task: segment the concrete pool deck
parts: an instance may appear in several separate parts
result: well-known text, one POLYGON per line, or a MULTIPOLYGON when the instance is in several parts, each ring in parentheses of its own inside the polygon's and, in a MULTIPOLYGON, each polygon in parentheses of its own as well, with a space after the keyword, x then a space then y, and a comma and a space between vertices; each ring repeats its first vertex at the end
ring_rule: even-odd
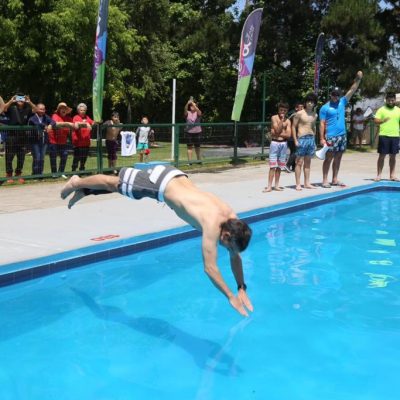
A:
MULTIPOLYGON (((70 210, 67 207, 67 202, 60 199, 60 191, 66 181, 57 181, 38 184, 17 185, 0 187, 0 265, 33 259, 106 242, 183 226, 186 225, 167 206, 149 199, 134 201, 116 194, 105 196, 91 196, 83 200, 70 210)), ((319 186, 322 179, 322 162, 317 159, 312 161, 311 181, 319 187, 314 190, 303 190, 299 192, 294 189, 294 173, 281 173, 281 186, 285 187, 285 191, 261 192, 266 185, 268 170, 267 164, 234 168, 222 171, 189 174, 190 179, 202 189, 214 193, 228 203, 238 213, 312 196, 343 190, 338 187, 326 189, 319 186)), ((349 187, 353 187, 371 184, 376 173, 377 153, 349 153, 344 155, 339 177, 349 187)), ((386 162, 383 176, 388 178, 388 166, 386 162)))

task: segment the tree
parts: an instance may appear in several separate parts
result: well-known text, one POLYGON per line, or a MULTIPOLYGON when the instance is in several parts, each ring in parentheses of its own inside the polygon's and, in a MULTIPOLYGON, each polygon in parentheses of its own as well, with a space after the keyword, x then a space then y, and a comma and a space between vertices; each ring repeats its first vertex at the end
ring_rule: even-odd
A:
POLYGON ((375 96, 384 83, 385 79, 377 68, 381 59, 386 57, 387 47, 381 39, 385 31, 376 18, 380 11, 377 0, 338 0, 330 4, 329 11, 322 20, 322 26, 327 36, 328 47, 327 55, 329 59, 331 70, 330 74, 332 83, 346 89, 351 84, 357 70, 363 70, 364 74, 363 84, 361 90, 367 95, 375 96))

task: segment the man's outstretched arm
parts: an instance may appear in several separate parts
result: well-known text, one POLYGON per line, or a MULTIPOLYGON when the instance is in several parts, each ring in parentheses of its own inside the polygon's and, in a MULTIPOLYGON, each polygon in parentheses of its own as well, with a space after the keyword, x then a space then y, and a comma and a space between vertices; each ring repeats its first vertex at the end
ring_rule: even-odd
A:
POLYGON ((245 283, 244 278, 242 262, 241 255, 238 253, 234 253, 230 252, 230 258, 231 268, 237 284, 238 288, 238 298, 241 302, 249 311, 253 311, 253 307, 251 302, 247 295, 246 291, 247 287, 245 283))
POLYGON ((208 276, 211 281, 217 289, 227 297, 232 307, 236 309, 240 314, 244 316, 249 316, 242 302, 239 297, 240 296, 236 297, 225 282, 221 274, 216 262, 217 258, 217 241, 213 239, 205 237, 203 232, 202 248, 204 267, 205 272, 208 276))
POLYGON ((358 88, 361 82, 363 75, 362 71, 358 71, 356 75, 355 79, 352 85, 348 91, 345 96, 347 99, 347 101, 350 101, 351 98, 358 88))

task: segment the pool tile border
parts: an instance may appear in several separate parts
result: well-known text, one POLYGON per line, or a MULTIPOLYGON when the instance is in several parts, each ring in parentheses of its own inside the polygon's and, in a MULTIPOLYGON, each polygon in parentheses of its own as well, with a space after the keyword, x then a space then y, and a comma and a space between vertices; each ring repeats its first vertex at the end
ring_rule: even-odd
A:
MULTIPOLYGON (((114 241, 69 251, 53 255, 20 262, 2 265, 0 269, 0 287, 15 284, 23 281, 40 278, 51 274, 92 263, 139 252, 200 236, 200 233, 189 226, 178 228, 163 231, 114 241)), ((347 189, 322 195, 318 195, 263 208, 257 209, 239 214, 240 218, 250 223, 314 207, 350 197, 359 194, 378 191, 400 191, 400 184, 395 182, 380 182, 347 189)))

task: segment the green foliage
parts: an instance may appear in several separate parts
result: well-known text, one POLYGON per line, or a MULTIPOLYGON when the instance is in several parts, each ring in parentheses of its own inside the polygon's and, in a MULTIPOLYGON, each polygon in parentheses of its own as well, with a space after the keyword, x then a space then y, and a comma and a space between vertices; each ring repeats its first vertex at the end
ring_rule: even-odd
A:
MULTIPOLYGON (((104 119, 114 109, 119 109, 125 122, 132 113, 132 121, 137 121, 142 114, 149 114, 151 121, 165 122, 170 120, 172 79, 177 78, 177 122, 183 119, 183 107, 189 97, 193 95, 204 112, 206 121, 230 120, 236 86, 240 35, 246 16, 256 7, 264 7, 263 17, 253 74, 255 79, 248 92, 242 117, 243 121, 261 120, 263 81, 265 75, 267 115, 274 112, 278 100, 287 100, 291 105, 311 90, 313 86, 315 44, 319 33, 325 31, 326 37, 320 83, 321 93, 326 94, 329 86, 338 85, 345 89, 349 87, 358 68, 366 73, 360 88, 364 95, 375 96, 388 78, 392 87, 398 85, 398 37, 400 30, 399 0, 385 0, 386 8, 381 8, 382 1, 374 0, 280 0, 256 1, 241 14, 232 12, 233 0, 134 0, 110 0, 104 99, 104 119)), ((33 100, 46 102, 50 109, 60 101, 75 105, 82 101, 91 106, 93 53, 98 7, 98 0, 5 0, 0 3, 0 93, 6 100, 18 90, 30 94, 33 100)))

